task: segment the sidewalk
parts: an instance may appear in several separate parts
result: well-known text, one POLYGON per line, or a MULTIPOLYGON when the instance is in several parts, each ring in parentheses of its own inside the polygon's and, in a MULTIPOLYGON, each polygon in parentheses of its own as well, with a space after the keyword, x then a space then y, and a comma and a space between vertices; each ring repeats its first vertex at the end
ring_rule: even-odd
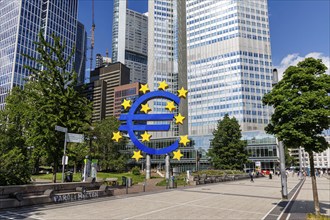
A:
MULTIPOLYGON (((293 202, 292 206, 290 210, 288 210, 288 219, 294 220, 299 219, 305 219, 307 213, 313 213, 315 212, 313 199, 313 196, 311 178, 307 176, 305 182, 300 191, 297 197, 293 202)), ((316 178, 318 194, 321 214, 330 216, 330 180, 324 177, 318 177, 320 178, 316 178)))

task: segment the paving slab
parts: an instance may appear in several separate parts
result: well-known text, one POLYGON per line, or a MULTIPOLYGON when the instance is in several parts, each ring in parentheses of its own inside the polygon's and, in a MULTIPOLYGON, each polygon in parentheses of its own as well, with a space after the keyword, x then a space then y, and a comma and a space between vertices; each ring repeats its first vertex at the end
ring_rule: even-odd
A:
MULTIPOLYGON (((262 219, 276 206, 281 199, 281 191, 280 178, 276 177, 272 179, 264 178, 256 178, 254 182, 250 182, 248 179, 236 181, 209 184, 192 187, 188 187, 152 192, 132 194, 127 195, 123 194, 111 197, 68 203, 39 206, 25 207, 18 209, 4 210, 0 214, 0 218, 6 219, 10 214, 10 219, 21 219, 24 217, 27 219, 119 219, 262 219)), ((288 178, 288 187, 289 191, 295 187, 300 181, 296 178, 288 178)))

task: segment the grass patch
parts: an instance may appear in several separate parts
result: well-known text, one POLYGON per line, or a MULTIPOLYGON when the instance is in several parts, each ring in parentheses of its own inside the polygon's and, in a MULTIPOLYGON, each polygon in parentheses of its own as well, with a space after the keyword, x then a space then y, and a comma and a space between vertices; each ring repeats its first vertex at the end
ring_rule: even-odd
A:
POLYGON ((309 220, 330 220, 330 216, 322 215, 317 215, 310 213, 309 212, 306 216, 306 219, 309 220))

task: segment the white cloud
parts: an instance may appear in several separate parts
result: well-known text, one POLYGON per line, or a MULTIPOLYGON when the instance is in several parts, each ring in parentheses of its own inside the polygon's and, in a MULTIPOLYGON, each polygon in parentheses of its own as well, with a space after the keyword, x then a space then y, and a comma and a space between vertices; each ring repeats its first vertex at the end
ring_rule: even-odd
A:
POLYGON ((298 53, 292 54, 290 54, 283 58, 279 66, 276 67, 278 71, 279 76, 279 80, 281 80, 284 72, 289 66, 293 66, 297 65, 300 61, 304 60, 305 58, 312 57, 316 59, 322 59, 323 63, 328 67, 328 69, 325 73, 330 74, 330 70, 329 72, 330 66, 330 58, 329 56, 325 56, 321 53, 317 52, 313 52, 301 57, 298 53))

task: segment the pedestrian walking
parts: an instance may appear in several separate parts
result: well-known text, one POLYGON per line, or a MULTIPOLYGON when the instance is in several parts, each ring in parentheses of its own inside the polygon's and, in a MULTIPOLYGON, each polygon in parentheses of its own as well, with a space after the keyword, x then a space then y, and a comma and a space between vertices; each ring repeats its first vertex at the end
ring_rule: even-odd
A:
POLYGON ((250 181, 250 182, 254 182, 253 177, 253 172, 249 171, 250 181))

